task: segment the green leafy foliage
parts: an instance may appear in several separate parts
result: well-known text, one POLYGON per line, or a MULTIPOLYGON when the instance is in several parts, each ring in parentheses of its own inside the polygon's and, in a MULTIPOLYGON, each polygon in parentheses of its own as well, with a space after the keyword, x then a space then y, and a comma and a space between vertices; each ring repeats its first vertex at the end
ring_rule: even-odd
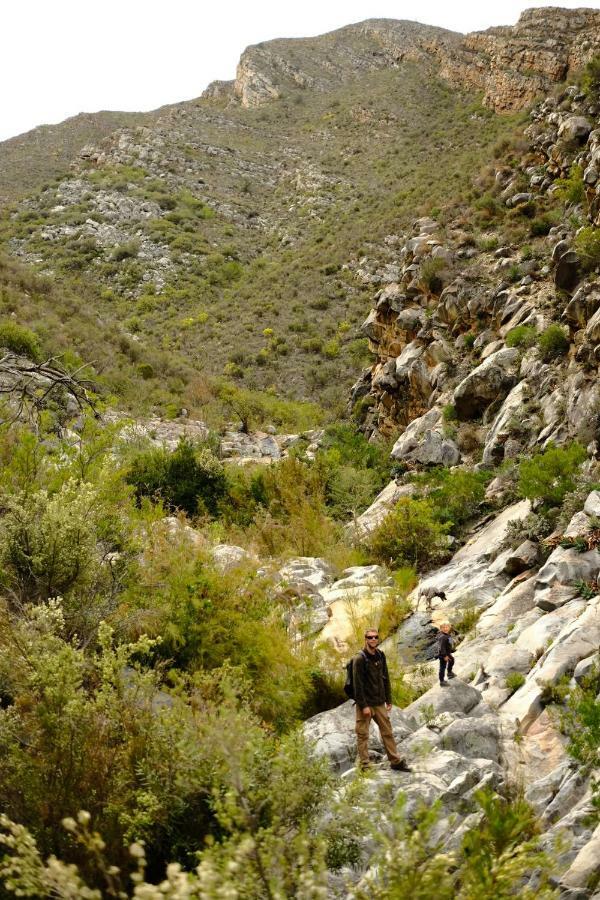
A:
POLYGON ((325 490, 325 502, 333 517, 337 519, 346 520, 367 508, 391 477, 391 465, 388 446, 369 443, 363 434, 350 425, 340 424, 329 427, 326 431, 316 458, 316 464, 323 473, 325 490))
POLYGON ((560 326, 556 324, 551 324, 538 336, 537 341, 542 358, 546 363, 568 353, 570 345, 568 333, 560 326))
POLYGON ((40 359, 40 348, 38 339, 34 333, 29 329, 19 325, 15 322, 9 321, 4 321, 0 323, 0 348, 4 348, 10 350, 15 353, 26 356, 36 361, 40 359))
POLYGON ((448 525, 452 529, 463 524, 473 516, 484 499, 486 487, 491 479, 490 472, 478 472, 456 468, 452 470, 442 467, 436 467, 413 479, 417 484, 425 488, 427 500, 432 506, 437 520, 448 525))
POLYGON ((532 500, 539 499, 549 506, 557 506, 561 504, 567 492, 574 490, 579 467, 586 457, 586 450, 579 444, 575 442, 565 447, 550 446, 544 452, 534 455, 531 459, 522 461, 519 466, 519 491, 521 496, 532 500))
POLYGON ((579 165, 573 165, 567 177, 558 179, 555 183, 557 187, 556 193, 559 198, 566 202, 573 203, 581 203, 585 198, 585 187, 583 179, 583 168, 579 165))
POLYGON ((505 686, 511 693, 515 693, 518 689, 524 685, 526 680, 524 675, 519 672, 510 672, 505 679, 505 686))
POLYGON ((127 481, 134 487, 138 501, 145 497, 163 501, 166 506, 173 511, 182 510, 192 516, 205 511, 213 515, 216 514, 218 503, 226 494, 226 479, 223 465, 208 447, 197 448, 189 441, 183 438, 172 453, 166 449, 156 448, 141 454, 134 459, 127 475, 127 481))
POLYGON ((514 347, 527 348, 533 346, 536 341, 536 329, 530 326, 520 325, 510 330, 506 336, 506 345, 509 347, 514 347))
POLYGON ((450 525, 438 521, 433 505, 427 500, 417 500, 403 496, 374 531, 369 541, 369 550, 377 561, 395 568, 403 566, 414 566, 418 571, 443 558, 447 552, 447 543, 446 536, 450 525))
POLYGON ((591 100, 596 101, 600 95, 600 56, 594 56, 585 66, 581 79, 581 89, 591 100))
POLYGON ((575 248, 585 268, 591 270, 600 265, 600 229, 594 226, 585 226, 576 236, 574 242, 575 248))

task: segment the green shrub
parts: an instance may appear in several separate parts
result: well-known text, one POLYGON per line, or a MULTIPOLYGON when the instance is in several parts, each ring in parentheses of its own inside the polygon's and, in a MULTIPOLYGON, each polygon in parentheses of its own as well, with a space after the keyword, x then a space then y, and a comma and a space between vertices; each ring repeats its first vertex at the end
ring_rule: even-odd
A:
POLYGON ((452 404, 447 404, 443 407, 442 412, 443 420, 448 423, 458 421, 458 417, 455 406, 452 404))
POLYGON ((524 675, 519 672, 511 672, 506 676, 505 681, 505 687, 510 690, 511 694, 515 693, 518 689, 524 685, 526 680, 524 675))
POLYGON ((139 242, 134 240, 121 244, 114 248, 110 255, 110 259, 113 261, 118 262, 128 259, 132 259, 137 257, 139 250, 139 242))
POLYGON ((426 489, 426 498, 431 505, 436 519, 441 522, 448 523, 449 527, 463 524, 475 514, 479 505, 483 501, 487 485, 491 479, 491 473, 470 471, 465 469, 458 469, 450 470, 443 467, 437 467, 415 478, 415 482, 426 489))
POLYGON ((483 608, 478 606, 473 598, 469 597, 458 607, 453 615, 452 625, 454 630, 463 637, 470 634, 475 628, 483 612, 483 608))
POLYGON ((600 770, 600 657, 589 675, 584 678, 581 683, 572 688, 565 697, 564 706, 560 711, 560 723, 562 732, 568 736, 567 752, 579 765, 585 774, 592 773, 592 800, 597 816, 600 812, 600 782, 596 773, 600 770))
POLYGON ((0 348, 5 348, 17 354, 26 356, 35 361, 39 361, 40 357, 40 349, 37 336, 29 329, 19 325, 11 321, 4 321, 0 323, 0 348))
POLYGON ((550 213, 543 213, 543 214, 533 219, 530 226, 529 233, 532 237, 546 236, 557 223, 558 216, 550 213))
POLYGON ((565 202, 574 203, 581 203, 585 198, 585 187, 583 179, 583 168, 579 165, 573 165, 568 176, 564 178, 558 179, 555 183, 557 187, 556 194, 559 198, 565 202))
POLYGON ((223 466, 209 448, 198 449, 189 441, 182 437, 175 451, 171 452, 162 448, 153 449, 141 454, 135 458, 127 475, 127 482, 134 486, 138 502, 143 497, 162 500, 171 510, 182 510, 191 515, 206 511, 213 515, 217 513, 217 505, 226 492, 226 480, 223 466))
POLYGON ((434 294, 439 294, 443 286, 443 281, 440 274, 447 269, 447 264, 444 259, 437 257, 430 257, 421 263, 421 280, 427 290, 434 294))
POLYGON ((581 88, 588 98, 595 101, 600 97, 600 56, 595 56, 585 66, 581 79, 581 88))
POLYGON ((540 352, 543 360, 547 362, 564 355, 569 352, 570 342, 569 337, 566 331, 560 326, 556 324, 551 324, 538 336, 537 341, 540 352))
POLYGON ((4 513, 0 525, 0 585, 21 604, 46 601, 53 597, 62 597, 68 634, 78 634, 80 639, 89 640, 100 620, 112 612, 114 599, 120 585, 125 556, 110 561, 110 552, 125 550, 123 529, 115 508, 91 485, 69 480, 57 492, 49 493, 45 488, 4 497, 4 513))
POLYGON ((465 348, 472 349, 476 338, 476 336, 473 332, 469 332, 465 334, 463 339, 465 348))
POLYGON ((593 269, 600 264, 600 228, 593 226, 586 226, 575 236, 574 245, 576 250, 584 266, 588 270, 593 269))
POLYGON ((534 327, 523 325, 519 325, 509 331, 506 336, 506 343, 508 347, 514 347, 527 348, 533 346, 536 341, 536 330, 534 327))
POLYGON ((447 552, 447 534, 450 526, 437 520, 432 504, 428 501, 403 497, 374 531, 368 543, 368 548, 376 561, 394 568, 413 566, 418 570, 422 570, 443 558, 447 552))
POLYGON ((559 506, 567 493, 575 489, 579 467, 586 458, 586 450, 579 444, 575 442, 566 447, 549 446, 545 451, 534 455, 531 459, 522 461, 519 466, 519 480, 518 485, 520 496, 525 498, 543 500, 547 506, 559 506))

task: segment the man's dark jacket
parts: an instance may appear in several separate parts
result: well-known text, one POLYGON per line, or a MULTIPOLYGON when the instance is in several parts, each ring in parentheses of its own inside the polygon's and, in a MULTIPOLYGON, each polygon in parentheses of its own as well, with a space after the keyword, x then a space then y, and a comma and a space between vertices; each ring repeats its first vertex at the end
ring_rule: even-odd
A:
POLYGON ((373 655, 363 650, 353 658, 353 673, 354 691, 356 703, 359 708, 382 705, 386 703, 391 703, 391 687, 385 654, 378 648, 373 655))

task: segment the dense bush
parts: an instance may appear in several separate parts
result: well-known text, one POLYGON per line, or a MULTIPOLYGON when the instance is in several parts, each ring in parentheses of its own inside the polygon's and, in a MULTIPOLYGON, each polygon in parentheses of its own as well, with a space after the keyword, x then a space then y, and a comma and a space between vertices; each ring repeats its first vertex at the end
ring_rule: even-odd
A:
POLYGON ((600 96, 600 56, 595 56, 585 66, 581 79, 581 88, 588 98, 596 102, 600 96))
POLYGON ((0 348, 5 348, 17 354, 24 355, 37 362, 40 357, 40 348, 37 336, 31 330, 11 321, 0 322, 0 348))
POLYGON ((432 504, 426 500, 419 500, 403 497, 375 530, 368 542, 369 550, 378 562, 396 568, 404 566, 413 566, 418 570, 422 570, 443 558, 447 551, 447 540, 448 524, 439 522, 432 504))
POLYGON ((391 468, 389 449, 386 445, 369 443, 364 435, 351 426, 341 424, 328 427, 316 457, 316 464, 323 474, 325 502, 334 518, 346 520, 366 509, 391 477, 391 468))
POLYGON ((557 187, 556 193, 558 197, 566 202, 575 204, 580 203, 585 199, 585 187, 583 179, 583 168, 579 165, 572 165, 568 176, 564 178, 558 179, 555 183, 557 187))
POLYGON ((555 324, 551 324, 538 336, 537 341, 542 358, 546 362, 550 361, 564 355, 569 352, 570 342, 568 334, 561 326, 555 324))
POLYGON ((437 257, 432 257, 425 260, 421 265, 421 280, 428 291, 434 294, 439 294, 443 287, 442 273, 447 269, 447 264, 444 259, 437 257))
POLYGON ((574 243, 577 253, 586 269, 591 270, 600 265, 600 228, 593 226, 586 226, 576 235, 574 243))
POLYGON ((491 479, 490 473, 469 471, 465 469, 456 469, 451 471, 442 467, 437 467, 414 479, 417 484, 425 488, 427 500, 432 507, 435 518, 442 523, 447 523, 450 528, 461 525, 475 514, 479 505, 484 499, 486 487, 491 479))
POLYGON ((226 478, 222 464, 208 447, 197 448, 188 440, 182 439, 173 453, 164 448, 155 448, 139 455, 134 459, 127 475, 127 482, 134 486, 138 501, 143 497, 162 500, 167 507, 173 511, 182 510, 190 515, 206 512, 215 515, 220 501, 226 493, 226 478))
POLYGON ((520 325, 510 330, 506 336, 506 345, 509 347, 516 347, 527 348, 533 346, 536 341, 536 329, 530 326, 520 325))
POLYGON ((519 466, 519 491, 521 496, 532 500, 536 499, 543 500, 547 506, 557 506, 561 504, 566 494, 575 489, 579 467, 586 458, 586 450, 579 444, 575 442, 567 447, 549 446, 547 450, 535 455, 530 459, 522 461, 519 466))

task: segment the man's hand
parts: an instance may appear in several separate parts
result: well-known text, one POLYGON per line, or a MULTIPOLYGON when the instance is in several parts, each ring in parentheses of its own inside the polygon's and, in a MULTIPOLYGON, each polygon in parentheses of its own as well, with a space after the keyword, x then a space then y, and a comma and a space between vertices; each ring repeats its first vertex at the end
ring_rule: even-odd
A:
POLYGON ((385 704, 386 708, 386 710, 389 714, 390 713, 392 708, 392 704, 391 703, 387 703, 385 704))
POLYGON ((450 657, 449 656, 445 656, 444 659, 447 663, 448 662, 450 661, 450 657))
POLYGON ((368 707, 364 707, 362 710, 363 715, 370 717, 372 714, 370 707, 366 706, 368 707))

